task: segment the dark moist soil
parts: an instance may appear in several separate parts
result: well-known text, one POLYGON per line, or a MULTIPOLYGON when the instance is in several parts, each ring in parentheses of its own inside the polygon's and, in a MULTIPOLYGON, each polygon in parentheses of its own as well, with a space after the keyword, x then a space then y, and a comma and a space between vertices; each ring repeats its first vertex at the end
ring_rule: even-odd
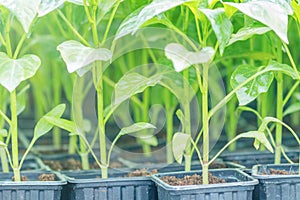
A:
POLYGON ((265 172, 261 173, 261 175, 293 175, 297 174, 297 173, 289 171, 283 170, 279 170, 271 168, 270 167, 269 173, 265 172))
MULTIPOLYGON (((167 176, 161 177, 161 180, 168 184, 172 186, 178 186, 195 185, 201 185, 202 183, 202 176, 195 174, 191 176, 186 176, 182 178, 177 178, 174 176, 167 176)), ((226 183, 226 181, 225 180, 212 175, 212 174, 209 173, 209 184, 215 184, 222 183, 226 183)))
POLYGON ((208 167, 211 169, 217 169, 228 168, 228 166, 224 163, 218 162, 214 162, 208 167))
POLYGON ((132 172, 128 173, 127 177, 138 177, 145 176, 143 177, 154 175, 152 174, 157 174, 158 172, 158 170, 156 169, 154 169, 150 171, 148 169, 144 168, 142 169, 138 169, 132 172))

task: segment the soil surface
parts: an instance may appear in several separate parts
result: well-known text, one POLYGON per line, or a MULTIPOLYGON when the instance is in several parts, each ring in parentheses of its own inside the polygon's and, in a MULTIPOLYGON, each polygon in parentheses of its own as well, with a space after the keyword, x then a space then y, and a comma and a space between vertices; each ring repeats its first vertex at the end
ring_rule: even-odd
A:
POLYGON ((135 177, 146 176, 150 176, 154 174, 157 174, 158 172, 158 170, 156 169, 154 169, 150 171, 145 168, 141 169, 139 169, 132 172, 128 173, 128 177, 135 177))
MULTIPOLYGON (((28 178, 25 176, 21 176, 21 181, 28 181, 28 178)), ((14 175, 12 178, 12 181, 15 181, 14 175)))
POLYGON ((211 169, 218 169, 227 168, 229 167, 225 164, 227 163, 218 162, 214 162, 208 167, 211 169))
MULTIPOLYGON (((202 176, 195 174, 191 176, 186 176, 182 178, 177 178, 174 176, 167 176, 161 177, 161 180, 168 184, 172 186, 178 186, 195 185, 201 185, 202 183, 202 176)), ((212 175, 213 174, 209 174, 209 184, 226 183, 226 181, 225 180, 212 175)))
POLYGON ((267 173, 268 172, 261 173, 261 175, 293 175, 298 174, 292 171, 280 170, 279 170, 271 168, 270 169, 269 171, 271 172, 267 173))
POLYGON ((41 174, 38 178, 39 181, 55 181, 55 174, 41 174))
MULTIPOLYGON (((82 169, 82 165, 80 161, 78 160, 73 159, 75 158, 71 158, 66 160, 61 161, 51 160, 44 160, 44 163, 50 167, 51 169, 59 171, 66 170, 80 170, 82 169)), ((99 165, 98 167, 97 163, 92 163, 94 164, 90 164, 90 169, 99 169, 99 165)))

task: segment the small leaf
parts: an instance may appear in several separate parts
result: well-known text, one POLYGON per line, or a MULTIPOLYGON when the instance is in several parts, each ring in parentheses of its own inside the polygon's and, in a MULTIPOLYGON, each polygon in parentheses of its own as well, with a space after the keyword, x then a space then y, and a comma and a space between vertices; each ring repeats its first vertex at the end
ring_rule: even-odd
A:
POLYGON ((281 72, 296 80, 297 79, 298 79, 297 75, 291 66, 290 66, 286 64, 279 63, 275 61, 271 61, 269 65, 266 68, 266 70, 273 71, 281 72))
POLYGON ((1 52, 0 53, 0 84, 2 85, 11 92, 23 81, 30 78, 35 75, 35 74, 41 63, 40 58, 34 55, 26 55, 19 59, 13 60, 15 59, 10 59, 5 53, 1 52))
MULTIPOLYGON (((263 93, 267 92, 273 80, 274 76, 275 75, 271 72, 267 72, 259 76, 244 86, 236 92, 237 97, 240 105, 245 105, 257 98, 261 93, 263 93)), ((231 85, 234 89, 243 83, 248 79, 253 76, 262 69, 260 68, 254 67, 250 65, 244 65, 238 66, 231 76, 231 85)))
MULTIPOLYGON (((111 59, 112 58, 112 54, 110 50, 104 48, 100 48, 96 49, 84 46, 84 45, 77 41, 71 40, 64 42, 57 47, 57 48, 60 52, 63 59, 67 66, 68 71, 69 73, 73 73, 74 71, 83 70, 84 67, 90 67, 90 65, 94 62, 99 60, 103 61, 107 61, 111 59)), ((79 71, 84 73, 87 71, 79 71)))
POLYGON ((48 122, 45 118, 46 117, 53 117, 60 118, 62 115, 65 109, 65 104, 60 104, 54 108, 39 120, 36 125, 34 131, 34 138, 37 139, 42 136, 44 135, 52 129, 54 125, 48 122))
POLYGON ((27 91, 30 87, 30 85, 26 85, 19 93, 18 91, 17 98, 17 115, 18 115, 23 112, 26 106, 26 100, 27 102, 26 96, 27 98, 26 93, 27 91))
POLYGON ((115 40, 122 37, 123 36, 129 34, 133 34, 146 22, 156 16, 184 3, 194 1, 192 0, 163 0, 165 1, 158 0, 154 0, 143 8, 141 8, 135 11, 124 20, 120 26, 115 37, 115 40))
POLYGON ((69 132, 73 134, 78 135, 76 126, 74 122, 69 120, 64 119, 53 116, 44 116, 44 119, 51 124, 60 128, 69 132))
POLYGON ((119 0, 101 0, 97 1, 99 2, 98 4, 99 12, 98 19, 101 20, 113 7, 119 0))
POLYGON ((180 121, 180 122, 182 126, 182 130, 184 130, 185 120, 184 114, 183 113, 181 109, 179 109, 176 111, 176 115, 180 121))
POLYGON ((300 23, 300 3, 299 5, 300 1, 299 0, 298 4, 294 1, 292 1, 291 4, 294 11, 294 13, 293 17, 297 20, 298 24, 300 23))
POLYGON ((250 38, 254 35, 262 35, 270 31, 271 29, 268 27, 242 27, 237 33, 232 35, 231 38, 228 43, 227 46, 229 46, 234 43, 238 41, 242 41, 246 40, 250 38))
POLYGON ((31 24, 37 14, 38 10, 41 0, 0 0, 0 5, 2 5, 11 11, 11 13, 15 15, 20 22, 25 32, 28 33, 31 24))
POLYGON ((297 103, 294 103, 288 107, 288 108, 284 110, 283 116, 285 116, 296 112, 300 111, 300 102, 295 102, 297 103))
POLYGON ((224 4, 229 5, 236 8, 245 14, 254 19, 264 24, 272 29, 279 37, 282 40, 286 43, 288 43, 287 31, 288 23, 288 14, 291 14, 285 7, 277 3, 275 3, 265 0, 253 0, 255 1, 250 1, 243 3, 236 3, 224 2, 224 4))
POLYGON ((121 129, 120 133, 118 134, 125 135, 130 134, 142 131, 143 130, 149 129, 153 129, 157 128, 153 125, 149 123, 141 122, 133 124, 132 125, 121 129))
POLYGON ((184 157, 185 150, 190 138, 191 137, 187 134, 179 132, 178 132, 174 134, 172 141, 172 149, 175 160, 180 164, 182 163, 183 155, 184 157))
POLYGON ((228 42, 233 31, 233 26, 231 22, 227 17, 223 8, 218 8, 216 9, 201 9, 199 10, 205 14, 205 15, 209 20, 212 26, 212 28, 216 36, 219 43, 219 48, 221 56, 222 55, 227 43, 229 43, 228 42))
MULTIPOLYGON (((241 138, 253 138, 255 139, 265 146, 269 151, 273 153, 273 149, 272 146, 266 137, 264 133, 265 132, 257 131, 250 131, 248 132, 239 134, 238 136, 241 138)), ((256 149, 260 148, 259 147, 257 142, 256 144, 254 144, 256 149)))
POLYGON ((134 95, 143 92, 146 88, 157 85, 162 78, 163 77, 159 74, 155 74, 155 75, 150 77, 150 78, 143 76, 135 72, 125 74, 118 82, 115 86, 115 94, 113 103, 114 105, 118 105, 129 98, 134 95))
POLYGON ((38 13, 38 17, 42 17, 42 16, 46 15, 59 7, 64 4, 65 0, 41 0, 41 4, 39 6, 38 13))
POLYGON ((8 135, 8 131, 5 129, 0 129, 0 136, 3 137, 7 137, 8 135))
POLYGON ((175 70, 175 71, 180 72, 192 65, 196 64, 205 63, 209 62, 214 54, 214 49, 211 47, 206 47, 202 49, 198 52, 194 52, 188 51, 185 47, 180 44, 174 43, 169 43, 165 48, 165 53, 166 57, 170 59, 173 63, 175 70))

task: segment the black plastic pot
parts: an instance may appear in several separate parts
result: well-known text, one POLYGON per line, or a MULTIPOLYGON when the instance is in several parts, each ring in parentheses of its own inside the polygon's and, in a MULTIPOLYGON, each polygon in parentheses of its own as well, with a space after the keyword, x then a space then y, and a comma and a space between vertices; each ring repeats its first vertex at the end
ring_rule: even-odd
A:
POLYGON ((109 179, 102 179, 98 177, 102 175, 100 170, 95 171, 63 172, 67 177, 68 183, 67 187, 64 193, 63 200, 73 200, 77 199, 84 200, 94 200, 98 199, 113 200, 153 200, 157 199, 157 194, 156 189, 154 184, 149 177, 123 177, 128 173, 124 172, 109 171, 109 179))
POLYGON ((280 165, 257 165, 253 167, 252 172, 253 177, 259 180, 259 185, 256 186, 254 192, 254 200, 293 200, 300 200, 300 176, 298 173, 299 166, 295 164, 291 165, 292 164, 282 164, 280 165), (296 173, 295 175, 270 175, 270 169, 283 170, 296 173), (261 175, 265 173, 267 175, 261 175))
MULTIPOLYGON (((273 164, 274 162, 274 155, 273 153, 264 151, 265 152, 257 151, 249 151, 247 152, 235 152, 225 153, 220 156, 221 159, 225 162, 232 162, 237 163, 246 167, 247 168, 246 172, 250 174, 253 166, 259 164, 273 164)), ((287 154, 287 155, 291 160, 298 161, 299 157, 299 151, 289 151, 285 153, 287 154)), ((288 162, 282 155, 281 162, 282 163, 288 163, 288 162)))
POLYGON ((224 199, 229 200, 248 200, 252 199, 252 193, 254 189, 254 186, 258 184, 258 181, 254 179, 250 176, 243 172, 239 170, 229 169, 223 169, 221 170, 210 170, 210 173, 217 177, 225 179, 227 183, 204 185, 175 186, 171 186, 163 182, 159 177, 168 176, 173 176, 182 178, 187 175, 200 174, 201 176, 201 172, 197 171, 187 172, 183 172, 163 173, 155 175, 152 175, 152 180, 157 184, 158 196, 158 200, 183 200, 187 199, 208 200, 224 199))
POLYGON ((39 176, 44 173, 52 173, 54 172, 43 172, 25 172, 21 174, 26 176, 29 181, 15 182, 11 181, 12 177, 13 177, 13 173, 0 173, 0 199, 3 200, 21 200, 19 199, 26 200, 60 200, 63 186, 67 184, 66 180, 62 176, 57 173, 54 173, 56 176, 56 181, 37 181, 39 176))

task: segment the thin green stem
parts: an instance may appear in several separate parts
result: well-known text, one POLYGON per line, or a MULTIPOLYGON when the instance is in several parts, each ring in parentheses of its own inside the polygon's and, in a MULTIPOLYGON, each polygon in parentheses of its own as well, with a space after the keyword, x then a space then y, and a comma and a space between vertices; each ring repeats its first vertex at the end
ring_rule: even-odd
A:
POLYGON ((58 13, 59 15, 70 29, 78 38, 83 44, 89 47, 91 47, 91 46, 81 35, 74 27, 61 11, 58 8, 58 13))
POLYGON ((16 92, 15 90, 11 92, 10 101, 11 119, 11 138, 12 146, 13 168, 15 181, 21 181, 20 174, 18 153, 18 128, 17 111, 17 107, 16 92))
POLYGON ((285 49, 289 59, 294 70, 297 76, 298 80, 300 80, 300 76, 293 58, 287 45, 283 42, 282 45, 283 43, 284 49, 285 49))
POLYGON ((6 153, 4 148, 2 147, 0 147, 0 155, 2 170, 4 172, 9 172, 8 162, 6 153))
POLYGON ((26 40, 27 34, 28 33, 24 33, 21 38, 17 46, 13 56, 13 59, 17 59, 19 53, 23 45, 25 40, 26 40))
POLYGON ((209 65, 203 65, 203 83, 202 102, 202 113, 203 133, 203 169, 202 174, 203 180, 203 184, 208 184, 208 175, 209 157, 209 123, 208 110, 209 110, 208 103, 208 81, 209 75, 208 73, 209 69, 209 65))
POLYGON ((5 45, 6 47, 6 43, 1 33, 0 34, 0 41, 4 47, 5 45))
POLYGON ((8 16, 7 22, 5 28, 5 32, 6 46, 5 45, 7 52, 8 55, 11 59, 13 56, 12 50, 11 48, 10 33, 10 16, 8 16))
POLYGON ((0 110, 0 115, 11 127, 11 120, 5 115, 6 114, 1 111, 3 110, 0 110))
POLYGON ((119 0, 115 6, 113 10, 107 25, 106 28, 103 38, 102 42, 101 43, 102 46, 106 41, 109 31, 113 21, 114 17, 119 6, 121 2, 120 0, 119 0))
MULTIPOLYGON (((283 117, 283 77, 282 73, 278 73, 276 78, 277 82, 277 97, 276 114, 276 118, 282 121, 283 117)), ((275 157, 275 164, 280 164, 281 158, 281 153, 280 149, 282 144, 282 125, 278 123, 277 125, 276 123, 276 138, 275 157)))
POLYGON ((291 97, 294 93, 295 91, 298 87, 300 83, 300 81, 298 81, 295 83, 294 84, 290 90, 289 88, 289 91, 285 98, 284 97, 283 104, 283 108, 285 106, 291 97))

